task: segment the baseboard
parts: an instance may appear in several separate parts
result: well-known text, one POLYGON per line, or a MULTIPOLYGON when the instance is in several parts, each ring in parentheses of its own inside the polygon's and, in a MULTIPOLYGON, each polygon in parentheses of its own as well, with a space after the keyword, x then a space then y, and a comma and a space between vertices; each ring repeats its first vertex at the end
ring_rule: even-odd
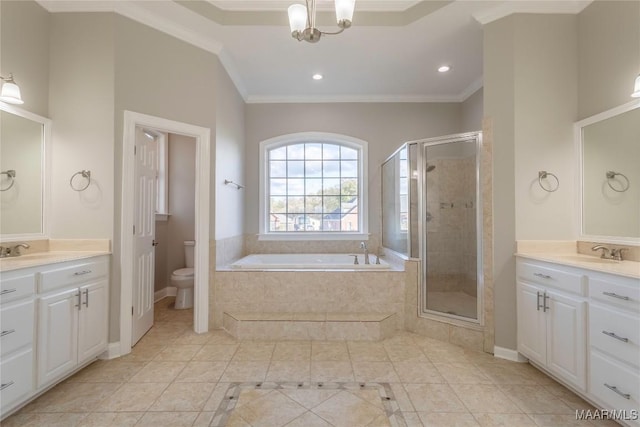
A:
POLYGON ((108 360, 120 357, 120 342, 116 342, 112 343, 109 343, 107 348, 103 353, 98 356, 98 359, 104 360, 108 360))
POLYGON ((159 290, 154 293, 154 302, 157 302, 162 299, 166 297, 175 296, 177 295, 177 287, 168 286, 164 288, 159 290))
POLYGON ((505 348, 496 346, 494 346, 494 357, 521 363, 528 362, 527 358, 523 356, 515 350, 505 348))

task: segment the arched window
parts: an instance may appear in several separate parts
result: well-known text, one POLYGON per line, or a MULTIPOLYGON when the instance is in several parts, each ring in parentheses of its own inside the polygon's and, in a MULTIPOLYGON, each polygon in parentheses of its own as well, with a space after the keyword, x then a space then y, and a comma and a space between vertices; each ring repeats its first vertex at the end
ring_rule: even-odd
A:
POLYGON ((367 234, 366 179, 366 141, 335 134, 319 133, 298 133, 275 138, 262 142, 260 147, 261 161, 261 187, 260 230, 261 238, 308 239, 360 239, 367 234))

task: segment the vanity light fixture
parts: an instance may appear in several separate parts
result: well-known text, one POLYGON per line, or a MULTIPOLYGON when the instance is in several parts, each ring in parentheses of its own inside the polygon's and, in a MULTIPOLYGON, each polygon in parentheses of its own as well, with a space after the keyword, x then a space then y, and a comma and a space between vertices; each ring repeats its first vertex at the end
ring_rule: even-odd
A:
POLYGON ((333 35, 342 33, 347 28, 351 26, 355 4, 355 0, 335 0, 335 8, 337 25, 341 29, 336 32, 324 32, 316 28, 316 0, 305 0, 306 5, 298 4, 291 5, 288 9, 288 14, 292 37, 300 41, 306 41, 311 43, 315 43, 319 41, 322 34, 333 35))
POLYGON ((21 97, 20 88, 15 82, 11 72, 8 77, 4 77, 0 76, 0 78, 3 82, 2 87, 0 94, 0 101, 12 104, 23 104, 24 102, 21 97))

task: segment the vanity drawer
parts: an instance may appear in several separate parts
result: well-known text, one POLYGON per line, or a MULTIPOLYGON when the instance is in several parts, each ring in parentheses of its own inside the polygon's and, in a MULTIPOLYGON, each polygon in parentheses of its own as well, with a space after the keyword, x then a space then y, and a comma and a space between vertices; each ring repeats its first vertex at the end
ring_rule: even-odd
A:
POLYGON ((614 279, 589 277, 589 295, 591 299, 601 301, 619 307, 636 311, 640 311, 640 280, 622 277, 618 277, 614 279))
POLYGON ((0 397, 0 402, 2 402, 2 412, 3 414, 18 404, 31 394, 33 390, 33 351, 30 349, 26 351, 6 360, 3 360, 0 364, 0 380, 1 384, 0 397))
POLYGON ((2 357, 24 346, 30 345, 33 341, 34 325, 34 300, 30 300, 24 302, 3 306, 0 310, 1 329, 0 340, 0 349, 2 357))
POLYGON ((568 292, 580 295, 585 295, 586 287, 586 277, 581 274, 563 270, 559 268, 554 268, 545 264, 541 264, 525 261, 519 261, 517 264, 517 274, 521 279, 531 283, 535 283, 556 288, 568 292))
POLYGON ((589 306, 589 318, 590 342, 591 346, 595 347, 623 361, 636 366, 640 363, 640 315, 621 313, 593 303, 589 306))
POLYGON ((89 261, 85 260, 76 262, 63 264, 57 268, 41 272, 40 277, 39 292, 43 293, 60 288, 79 283, 87 282, 107 275, 108 271, 108 263, 105 259, 89 261))
MULTIPOLYGON (((640 406, 640 375, 636 372, 609 358, 591 350, 590 393, 598 400, 604 404, 606 409, 626 410, 630 417, 632 409, 637 411, 640 406)), ((634 420, 632 425, 640 425, 639 420, 634 420)))
POLYGON ((34 273, 23 274, 18 274, 11 272, 9 273, 0 273, 0 303, 4 304, 4 303, 12 301, 35 294, 35 285, 36 279, 34 273))

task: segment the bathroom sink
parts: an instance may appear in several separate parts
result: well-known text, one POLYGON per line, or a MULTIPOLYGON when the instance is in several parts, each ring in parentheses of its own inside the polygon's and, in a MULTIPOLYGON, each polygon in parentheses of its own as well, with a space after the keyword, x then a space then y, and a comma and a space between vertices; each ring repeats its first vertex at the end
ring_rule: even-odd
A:
POLYGON ((605 259, 586 255, 580 256, 582 255, 560 255, 559 258, 569 261, 574 262, 594 263, 597 264, 612 264, 619 263, 619 261, 611 259, 605 259))

